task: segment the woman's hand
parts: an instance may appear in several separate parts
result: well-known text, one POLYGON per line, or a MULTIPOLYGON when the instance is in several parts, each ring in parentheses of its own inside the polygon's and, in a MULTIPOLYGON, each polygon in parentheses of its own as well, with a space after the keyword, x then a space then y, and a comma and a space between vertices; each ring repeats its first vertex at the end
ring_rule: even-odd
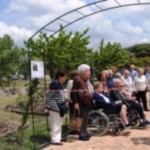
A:
POLYGON ((79 104, 77 103, 74 104, 74 109, 77 110, 79 110, 79 104))
POLYGON ((47 115, 49 111, 46 107, 44 110, 45 115, 46 113, 47 115))
POLYGON ((123 101, 119 100, 114 103, 116 104, 122 104, 122 102, 123 101))

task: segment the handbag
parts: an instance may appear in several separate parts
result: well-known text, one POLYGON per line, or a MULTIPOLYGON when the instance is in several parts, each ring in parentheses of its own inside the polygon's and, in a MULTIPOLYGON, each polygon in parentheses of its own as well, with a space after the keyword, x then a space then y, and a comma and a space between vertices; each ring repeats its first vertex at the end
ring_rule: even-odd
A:
POLYGON ((59 110, 60 116, 60 117, 64 117, 68 110, 68 108, 66 104, 66 102, 59 103, 57 102, 58 107, 60 111, 59 110))
POLYGON ((82 124, 83 119, 81 117, 77 116, 76 117, 74 113, 74 116, 71 117, 70 122, 70 129, 73 131, 79 131, 80 133, 80 129, 82 124))
POLYGON ((80 130, 82 123, 83 119, 80 117, 75 117, 75 116, 71 118, 70 123, 70 129, 73 131, 80 131, 80 130))

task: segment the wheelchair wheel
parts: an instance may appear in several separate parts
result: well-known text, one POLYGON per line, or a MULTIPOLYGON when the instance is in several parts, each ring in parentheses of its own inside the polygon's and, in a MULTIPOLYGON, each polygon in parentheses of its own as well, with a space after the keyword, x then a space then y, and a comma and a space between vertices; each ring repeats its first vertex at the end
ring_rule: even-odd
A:
POLYGON ((140 121, 140 117, 138 112, 136 111, 138 110, 132 109, 128 112, 128 117, 130 124, 134 125, 133 126, 137 125, 140 121))
POLYGON ((91 125, 89 129, 92 134, 95 135, 102 135, 106 133, 109 127, 109 117, 108 119, 107 115, 100 111, 99 111, 94 110, 90 112, 88 118, 89 116, 89 118, 91 121, 91 125))
POLYGON ((115 128, 115 130, 114 128, 112 132, 113 134, 113 135, 117 136, 121 133, 120 132, 119 128, 115 128))

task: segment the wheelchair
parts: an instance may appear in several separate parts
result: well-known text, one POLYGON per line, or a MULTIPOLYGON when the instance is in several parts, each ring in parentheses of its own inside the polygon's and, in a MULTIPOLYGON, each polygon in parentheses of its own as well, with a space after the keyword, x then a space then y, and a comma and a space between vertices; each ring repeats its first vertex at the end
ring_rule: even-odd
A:
POLYGON ((113 129, 112 130, 113 135, 119 135, 120 131, 121 131, 119 127, 121 125, 125 127, 122 121, 121 122, 121 118, 116 114, 105 114, 102 109, 97 109, 99 110, 93 110, 89 112, 88 117, 90 121, 89 130, 93 135, 97 135, 101 136, 105 134, 109 129, 113 129))
POLYGON ((136 126, 139 122, 140 124, 140 116, 138 112, 135 108, 130 108, 130 104, 125 100, 123 100, 123 103, 127 106, 128 112, 127 110, 127 115, 129 123, 133 126, 136 126))
MULTIPOLYGON (((124 128, 125 128, 125 126, 120 117, 118 116, 120 115, 114 114, 107 114, 103 112, 103 109, 99 109, 97 110, 93 110, 89 112, 88 117, 90 121, 89 125, 89 129, 90 131, 93 135, 97 135, 101 136, 105 134, 107 131, 111 129, 114 136, 115 135, 119 135, 122 130, 122 128, 120 128, 120 126, 124 128)), ((138 112, 136 111, 138 110, 132 109, 127 112, 127 116, 130 124, 133 126, 137 125, 140 121, 140 117, 138 112)))
POLYGON ((135 126, 140 123, 140 116, 138 112, 136 111, 138 110, 132 109, 127 112, 127 116, 129 123, 133 126, 135 126))

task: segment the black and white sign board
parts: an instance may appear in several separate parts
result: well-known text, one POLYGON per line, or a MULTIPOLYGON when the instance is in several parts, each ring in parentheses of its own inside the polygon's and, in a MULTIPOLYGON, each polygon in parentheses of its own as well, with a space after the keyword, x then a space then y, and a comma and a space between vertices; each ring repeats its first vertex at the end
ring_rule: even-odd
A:
POLYGON ((32 79, 36 78, 40 78, 40 79, 44 78, 44 65, 43 61, 31 61, 31 77, 32 79))

